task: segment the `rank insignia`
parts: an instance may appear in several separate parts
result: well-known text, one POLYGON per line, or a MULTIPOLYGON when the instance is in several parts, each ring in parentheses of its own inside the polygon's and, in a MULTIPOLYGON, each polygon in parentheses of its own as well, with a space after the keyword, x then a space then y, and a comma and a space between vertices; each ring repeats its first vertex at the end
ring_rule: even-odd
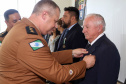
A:
POLYGON ((0 32, 0 37, 4 37, 8 32, 6 31, 1 33, 0 32))
POLYGON ((27 26, 26 29, 27 33, 30 34, 38 35, 35 29, 35 28, 27 26))

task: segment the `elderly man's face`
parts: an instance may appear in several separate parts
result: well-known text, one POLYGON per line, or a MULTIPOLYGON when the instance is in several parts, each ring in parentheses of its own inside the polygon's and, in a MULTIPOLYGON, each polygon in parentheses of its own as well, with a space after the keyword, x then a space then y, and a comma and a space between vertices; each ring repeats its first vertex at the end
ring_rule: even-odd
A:
POLYGON ((86 18, 85 19, 83 24, 83 28, 84 27, 82 32, 84 33, 85 37, 90 43, 94 40, 96 39, 99 34, 99 28, 94 22, 96 21, 91 18, 93 17, 88 17, 86 18))

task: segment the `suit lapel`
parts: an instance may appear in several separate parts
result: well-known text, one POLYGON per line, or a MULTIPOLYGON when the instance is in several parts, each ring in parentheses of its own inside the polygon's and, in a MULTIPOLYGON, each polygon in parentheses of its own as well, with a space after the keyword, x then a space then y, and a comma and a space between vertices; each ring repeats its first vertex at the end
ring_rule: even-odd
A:
POLYGON ((74 30, 75 32, 77 28, 75 27, 78 27, 79 24, 78 23, 74 25, 71 29, 71 31, 70 29, 66 36, 66 38, 71 36, 72 33, 73 35, 74 30))
MULTIPOLYGON (((76 29, 76 28, 79 24, 78 23, 74 25, 71 29, 72 30, 69 30, 65 37, 67 38, 65 39, 68 41, 70 41, 66 39, 72 38, 71 37, 71 33, 72 35, 73 33, 76 29)), ((63 42, 61 43, 60 43, 58 48, 57 49, 57 50, 63 46, 63 42)), ((62 41, 63 41, 63 40, 62 39, 62 41)))
POLYGON ((94 52, 96 48, 96 47, 100 46, 100 45, 104 38, 106 38, 106 35, 105 34, 97 40, 91 47, 87 49, 89 53, 90 54, 94 52))
POLYGON ((63 45, 63 38, 62 40, 63 36, 64 32, 65 34, 65 30, 64 30, 59 39, 60 42, 58 42, 58 46, 57 50, 59 50, 59 47, 60 49, 63 45))

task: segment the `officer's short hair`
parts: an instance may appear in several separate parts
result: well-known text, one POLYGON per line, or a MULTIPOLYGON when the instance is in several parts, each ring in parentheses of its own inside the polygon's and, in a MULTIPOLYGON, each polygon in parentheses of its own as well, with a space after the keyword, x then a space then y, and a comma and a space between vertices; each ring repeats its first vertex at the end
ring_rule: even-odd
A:
POLYGON ((69 12, 71 16, 75 16, 77 22, 79 19, 79 10, 75 7, 66 7, 65 6, 64 11, 68 11, 69 12))
POLYGON ((45 10, 51 15, 51 14, 55 14, 55 9, 58 8, 60 12, 60 8, 59 7, 54 1, 50 0, 42 0, 38 2, 35 6, 32 13, 36 13, 36 14, 40 13, 45 10))
POLYGON ((5 10, 4 17, 7 22, 9 19, 9 15, 16 13, 18 13, 18 11, 14 9, 10 9, 6 11, 5 10))

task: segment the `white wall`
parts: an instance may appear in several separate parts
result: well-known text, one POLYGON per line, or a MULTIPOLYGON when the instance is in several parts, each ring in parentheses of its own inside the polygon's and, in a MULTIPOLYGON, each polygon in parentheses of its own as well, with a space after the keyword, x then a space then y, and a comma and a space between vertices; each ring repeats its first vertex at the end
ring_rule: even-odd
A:
POLYGON ((6 30, 7 27, 5 23, 4 16, 3 16, 5 11, 9 9, 14 9, 18 10, 21 16, 21 19, 23 17, 27 17, 27 18, 31 15, 33 8, 36 3, 37 2, 41 0, 0 0, 0 33, 6 30), (31 2, 30 3, 30 4, 27 3, 31 2))
POLYGON ((75 6, 75 0, 52 0, 56 3, 57 3, 60 8, 61 12, 60 17, 62 17, 64 13, 64 7, 73 6, 75 6))
POLYGON ((105 32, 108 37, 115 43, 119 51, 121 57, 121 61, 120 72, 118 80, 122 82, 124 82, 124 81, 126 77, 126 43, 125 45, 126 41, 126 10, 125 12, 126 4, 126 0, 87 0, 87 14, 92 13, 98 13, 102 15, 105 19, 106 23, 106 30, 105 32))

